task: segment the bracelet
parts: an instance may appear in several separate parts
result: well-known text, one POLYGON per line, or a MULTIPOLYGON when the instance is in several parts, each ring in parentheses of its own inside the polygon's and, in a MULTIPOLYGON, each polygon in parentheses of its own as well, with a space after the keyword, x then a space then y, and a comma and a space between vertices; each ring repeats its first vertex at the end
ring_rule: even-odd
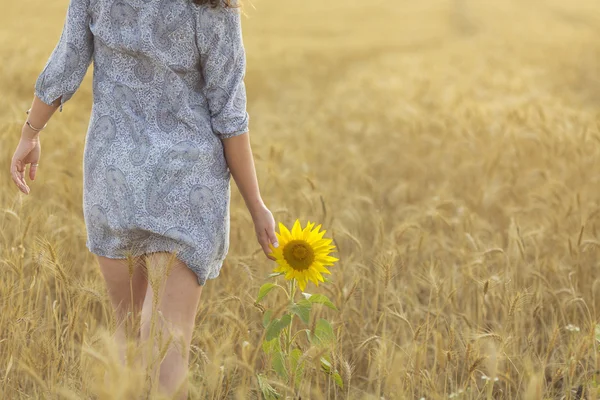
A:
MULTIPOLYGON (((26 122, 26 125, 33 130, 37 132, 39 132, 44 129, 47 125, 46 123, 42 128, 37 128, 33 127, 29 121, 28 119, 26 122)), ((30 109, 26 111, 26 114, 28 114, 30 113, 30 109)))

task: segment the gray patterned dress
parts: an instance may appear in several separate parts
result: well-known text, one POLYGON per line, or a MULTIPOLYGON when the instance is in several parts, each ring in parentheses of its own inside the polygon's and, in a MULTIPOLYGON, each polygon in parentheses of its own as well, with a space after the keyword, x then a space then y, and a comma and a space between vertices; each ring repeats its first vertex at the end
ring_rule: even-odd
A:
POLYGON ((218 276, 229 247, 230 172, 226 162, 221 139, 248 132, 244 78, 246 63, 239 10, 195 5, 191 0, 70 0, 62 35, 35 84, 35 93, 44 103, 51 104, 62 95, 60 108, 77 91, 93 59, 93 105, 85 143, 83 165, 83 206, 87 235, 86 245, 92 253, 111 258, 124 258, 159 251, 174 251, 197 276, 200 285, 218 276))

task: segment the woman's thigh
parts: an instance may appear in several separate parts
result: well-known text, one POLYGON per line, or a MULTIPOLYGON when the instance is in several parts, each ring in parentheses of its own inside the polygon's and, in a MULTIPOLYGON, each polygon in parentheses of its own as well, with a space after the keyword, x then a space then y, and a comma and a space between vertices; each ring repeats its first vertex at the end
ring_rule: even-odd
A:
POLYGON ((142 314, 142 328, 148 329, 153 309, 159 311, 170 327, 185 337, 186 341, 190 341, 194 326, 195 318, 203 286, 199 285, 196 274, 182 261, 175 257, 173 253, 163 252, 157 252, 147 255, 146 264, 148 271, 150 283, 147 288, 142 314))
POLYGON ((133 308, 134 312, 140 311, 143 305, 148 285, 145 266, 141 257, 134 257, 126 259, 113 259, 97 255, 100 269, 105 281, 111 302, 118 314, 124 313, 125 314, 133 308))

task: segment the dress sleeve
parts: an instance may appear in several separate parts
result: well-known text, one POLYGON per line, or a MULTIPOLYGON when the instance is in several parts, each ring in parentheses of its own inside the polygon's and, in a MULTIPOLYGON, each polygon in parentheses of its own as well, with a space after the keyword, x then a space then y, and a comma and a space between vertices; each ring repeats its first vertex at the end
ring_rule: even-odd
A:
POLYGON ((58 98, 62 96, 60 107, 61 112, 64 103, 70 99, 80 86, 91 62, 93 53, 93 35, 90 30, 89 0, 70 0, 65 21, 61 35, 43 70, 36 80, 34 93, 45 103, 49 105, 53 104, 58 98))
POLYGON ((238 9, 221 7, 211 8, 207 6, 200 9, 197 30, 197 37, 200 54, 201 71, 204 79, 204 93, 207 98, 213 132, 222 139, 239 135, 248 132, 249 116, 246 110, 246 93, 244 81, 246 62, 245 52, 242 35, 241 16, 238 9))

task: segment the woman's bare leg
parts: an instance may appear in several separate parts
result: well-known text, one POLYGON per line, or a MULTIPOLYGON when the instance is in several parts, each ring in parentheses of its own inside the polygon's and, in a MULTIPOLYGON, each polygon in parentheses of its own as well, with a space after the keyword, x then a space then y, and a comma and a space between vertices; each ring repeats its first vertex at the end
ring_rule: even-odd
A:
POLYGON ((189 269, 185 263, 175 257, 174 253, 159 252, 148 255, 147 264, 150 284, 147 289, 141 317, 141 341, 154 343, 150 350, 152 357, 147 357, 148 350, 144 351, 144 360, 153 379, 158 371, 158 381, 161 391, 170 396, 178 393, 177 399, 187 399, 188 389, 188 381, 187 377, 190 347, 195 322, 195 318, 203 286, 199 286, 196 274, 189 269))
POLYGON ((113 259, 101 256, 97 256, 98 262, 107 287, 108 294, 115 313, 117 329, 116 327, 115 337, 118 347, 120 360, 124 366, 126 363, 126 340, 128 327, 132 337, 139 341, 140 333, 139 329, 140 323, 140 316, 148 284, 144 265, 141 257, 132 257, 125 259, 113 259))

